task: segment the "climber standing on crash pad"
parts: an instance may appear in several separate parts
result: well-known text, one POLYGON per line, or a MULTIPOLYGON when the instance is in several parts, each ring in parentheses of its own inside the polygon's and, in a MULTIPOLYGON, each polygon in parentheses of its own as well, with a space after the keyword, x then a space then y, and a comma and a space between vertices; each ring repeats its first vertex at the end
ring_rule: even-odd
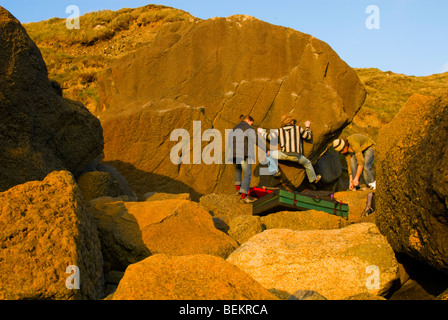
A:
POLYGON ((334 140, 333 145, 334 149, 344 155, 346 159, 348 168, 350 181, 350 190, 355 190, 359 188, 361 174, 362 174, 367 184, 370 188, 375 189, 376 185, 375 179, 372 170, 374 158, 374 149, 375 143, 369 138, 361 134, 354 134, 345 139, 340 139, 334 140))
POLYGON ((252 126, 255 120, 250 116, 242 116, 240 117, 241 121, 232 131, 229 138, 230 145, 231 160, 235 168, 235 180, 236 192, 241 196, 241 200, 246 203, 251 203, 258 200, 249 196, 248 195, 251 182, 252 170, 252 163, 255 163, 255 147, 257 144, 257 136, 254 128, 252 126))

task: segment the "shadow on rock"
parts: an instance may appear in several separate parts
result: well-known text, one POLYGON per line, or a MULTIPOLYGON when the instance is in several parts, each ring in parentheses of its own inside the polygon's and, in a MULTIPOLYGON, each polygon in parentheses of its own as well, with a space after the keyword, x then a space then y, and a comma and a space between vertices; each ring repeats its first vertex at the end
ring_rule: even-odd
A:
POLYGON ((131 188, 137 195, 139 199, 144 200, 144 195, 150 192, 168 193, 172 194, 189 193, 193 201, 198 201, 203 195, 184 183, 165 176, 147 172, 136 168, 134 165, 117 160, 104 163, 117 169, 127 180, 131 188))

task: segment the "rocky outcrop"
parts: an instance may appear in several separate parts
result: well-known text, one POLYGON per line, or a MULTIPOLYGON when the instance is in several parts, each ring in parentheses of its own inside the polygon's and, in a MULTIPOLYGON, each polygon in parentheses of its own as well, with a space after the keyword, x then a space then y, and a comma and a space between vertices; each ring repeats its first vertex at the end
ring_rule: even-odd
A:
POLYGON ((92 218, 87 214, 82 195, 72 175, 68 171, 50 173, 43 181, 30 182, 12 188, 0 194, 0 223, 2 227, 0 231, 0 299, 16 300, 39 299, 63 300, 72 299, 102 299, 104 294, 103 263, 100 243, 96 226, 92 218), (75 276, 79 276, 80 289, 69 289, 65 284, 75 285, 75 276), (73 268, 67 269, 71 266, 79 267, 78 272, 73 268))
MULTIPOLYGON (((105 145, 105 160, 110 162, 126 176, 136 192, 189 192, 195 201, 202 195, 213 193, 233 193, 233 167, 219 164, 224 162, 225 129, 232 129, 239 121, 240 114, 253 115, 256 125, 269 129, 280 127, 280 117, 288 112, 296 117, 301 126, 305 120, 311 120, 314 133, 313 144, 306 144, 305 153, 314 163, 329 144, 353 118, 365 99, 365 91, 355 72, 325 43, 311 36, 291 29, 273 25, 248 16, 235 16, 227 18, 216 18, 203 21, 173 23, 162 28, 151 45, 121 59, 113 64, 99 76, 99 87, 103 112, 99 116, 104 129, 105 145), (179 127, 190 134, 190 149, 184 152, 191 155, 190 163, 172 164, 169 151, 180 141, 170 141, 170 133, 179 127), (201 160, 202 151, 210 142, 207 137, 200 141, 205 130, 213 128, 219 130, 221 136, 216 138, 220 148, 215 149, 218 163, 208 164, 201 160), (193 136, 198 139, 202 150, 193 150, 193 136), (193 121, 201 121, 201 128, 194 132, 193 121), (194 161, 194 153, 199 157, 194 161)), ((305 176, 302 166, 280 165, 286 179, 282 183, 283 187, 296 188, 301 184, 305 176)), ((276 183, 270 178, 259 176, 259 168, 255 168, 253 182, 269 185, 276 183)))
POLYGON ((377 224, 380 230, 384 234, 395 251, 404 253, 418 260, 424 261, 433 267, 448 273, 448 242, 446 236, 448 232, 448 129, 448 96, 433 98, 416 94, 404 105, 392 122, 380 131, 377 144, 377 186, 377 224))
POLYGON ((331 300, 337 300, 360 293, 370 293, 383 296, 387 294, 393 283, 398 277, 398 264, 392 249, 374 224, 362 223, 349 226, 342 229, 315 231, 296 231, 285 229, 271 229, 253 237, 236 250, 227 260, 246 272, 270 291, 281 297, 286 299, 299 290, 312 290, 331 300), (369 266, 374 266, 379 273, 377 279, 373 273, 369 266))
POLYGON ((326 298, 322 296, 318 293, 314 291, 308 290, 299 290, 294 293, 294 294, 290 296, 288 300, 301 300, 299 301, 308 300, 306 301, 313 300, 327 300, 326 298))
POLYGON ((150 192, 144 195, 145 202, 146 201, 155 201, 170 200, 174 199, 187 200, 191 201, 191 197, 190 194, 186 193, 182 194, 174 194, 164 193, 150 192))
POLYGON ((248 206, 248 205, 241 202, 239 197, 230 195, 214 194, 209 194, 200 198, 199 201, 200 205, 206 209, 212 216, 217 217, 226 217, 230 219, 240 216, 252 216, 252 206, 248 206))
POLYGON ((223 232, 216 229, 212 218, 208 212, 196 203, 184 200, 167 200, 146 203, 153 208, 153 212, 166 212, 166 218, 158 222, 144 225, 140 223, 143 241, 152 254, 184 255, 201 254, 215 255, 226 259, 239 245, 234 240, 223 232))
POLYGON ((78 177, 77 181, 86 201, 89 202, 92 200, 102 197, 117 197, 122 194, 121 190, 117 183, 114 182, 110 174, 107 172, 94 171, 85 173, 78 177))
MULTIPOLYGON (((362 217, 362 213, 363 214, 366 207, 367 201, 367 197, 370 192, 376 192, 372 190, 366 190, 362 191, 355 191, 357 192, 349 191, 344 191, 338 192, 334 194, 334 200, 341 201, 349 205, 349 211, 348 222, 351 223, 368 222, 375 223, 376 212, 366 217, 362 217)), ((377 195, 374 196, 377 197, 377 195)))
POLYGON ((91 202, 89 210, 96 220, 98 225, 105 260, 111 264, 111 268, 115 270, 124 270, 131 264, 137 263, 151 255, 158 254, 180 255, 203 254, 215 255, 225 258, 237 248, 238 244, 229 236, 215 228, 212 217, 207 211, 198 204, 187 200, 174 199, 157 201, 133 202, 118 201, 111 198, 100 198, 91 202))
POLYGON ((59 95, 54 89, 48 78, 46 66, 39 50, 33 41, 29 37, 19 21, 0 6, 0 111, 2 115, 0 122, 0 134, 2 142, 0 149, 0 191, 4 191, 16 185, 35 180, 42 180, 51 172, 57 170, 66 170, 71 172, 76 176, 94 159, 100 155, 103 149, 102 129, 100 123, 82 104, 65 99, 59 95))
POLYGON ((280 212, 261 217, 261 223, 265 229, 287 229, 304 231, 309 230, 323 230, 338 229, 348 225, 347 221, 340 217, 319 211, 311 210, 310 211, 280 212))
POLYGON ((261 233, 264 230, 259 218, 261 217, 255 216, 242 215, 229 220, 228 230, 228 234, 240 244, 242 244, 257 234, 261 233))
POLYGON ((448 299, 448 289, 446 290, 441 294, 436 297, 436 300, 443 300, 447 301, 448 299))
POLYGON ((155 255, 131 266, 126 270, 125 274, 113 296, 113 300, 276 300, 277 298, 246 274, 233 265, 218 257, 207 255, 195 255, 176 257, 165 255, 155 255))
POLYGON ((88 210, 91 216, 94 217, 98 230, 104 261, 111 269, 124 271, 128 265, 141 261, 152 254, 143 242, 140 228, 135 216, 129 213, 124 201, 108 197, 103 197, 91 201, 88 210))

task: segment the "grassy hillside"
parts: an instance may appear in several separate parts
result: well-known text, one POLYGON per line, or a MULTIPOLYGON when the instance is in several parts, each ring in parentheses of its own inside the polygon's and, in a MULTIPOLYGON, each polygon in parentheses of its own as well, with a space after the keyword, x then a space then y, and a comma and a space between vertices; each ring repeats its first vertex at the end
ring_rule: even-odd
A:
POLYGON ((98 71, 102 70, 111 62, 151 42, 162 25, 172 22, 196 19, 188 13, 183 11, 164 6, 149 5, 144 7, 133 9, 122 9, 118 11, 112 11, 108 10, 89 13, 80 17, 80 29, 66 29, 66 19, 54 18, 46 21, 24 24, 28 33, 41 50, 49 72, 49 77, 59 82, 64 90, 64 96, 71 99, 80 101, 95 114, 101 110, 97 110, 99 96, 98 95, 96 75, 98 71))
POLYGON ((430 96, 437 96, 448 91, 448 73, 438 74, 425 77, 406 76, 388 71, 384 72, 377 69, 355 69, 359 77, 366 88, 368 95, 364 105, 350 126, 346 128, 343 134, 343 138, 353 133, 363 133, 375 139, 381 126, 390 122, 413 93, 418 93, 430 96))
MULTIPOLYGON (((70 30, 66 28, 65 19, 54 18, 49 20, 36 23, 24 24, 30 36, 37 44, 41 50, 48 68, 50 78, 59 82, 64 90, 64 96, 71 99, 81 101, 95 114, 99 114, 98 106, 97 73, 113 61, 143 46, 150 44, 161 26, 170 22, 198 19, 183 11, 163 6, 150 5, 134 9, 122 9, 118 11, 102 11, 85 14, 80 20, 81 28, 77 30, 70 30)), ((448 73, 422 77, 407 76, 390 72, 384 72, 377 69, 356 69, 357 74, 367 89, 368 94, 365 104, 350 126, 343 133, 343 137, 358 132, 366 134, 375 139, 381 126, 391 121, 401 107, 413 93, 418 93, 435 96, 448 91, 448 73)))

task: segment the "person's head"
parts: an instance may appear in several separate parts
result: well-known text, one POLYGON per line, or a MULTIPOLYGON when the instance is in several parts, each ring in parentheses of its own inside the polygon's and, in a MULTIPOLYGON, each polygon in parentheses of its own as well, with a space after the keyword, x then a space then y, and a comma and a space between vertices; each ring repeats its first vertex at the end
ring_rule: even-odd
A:
POLYGON ((290 114, 285 114, 281 119, 282 126, 295 125, 296 121, 292 115, 290 114))
POLYGON ((247 123, 252 126, 254 122, 254 119, 250 116, 245 116, 241 115, 240 118, 243 121, 247 123))
POLYGON ((335 151, 339 152, 343 154, 345 154, 349 152, 349 144, 347 140, 339 139, 335 139, 333 143, 333 148, 334 146, 335 151))

